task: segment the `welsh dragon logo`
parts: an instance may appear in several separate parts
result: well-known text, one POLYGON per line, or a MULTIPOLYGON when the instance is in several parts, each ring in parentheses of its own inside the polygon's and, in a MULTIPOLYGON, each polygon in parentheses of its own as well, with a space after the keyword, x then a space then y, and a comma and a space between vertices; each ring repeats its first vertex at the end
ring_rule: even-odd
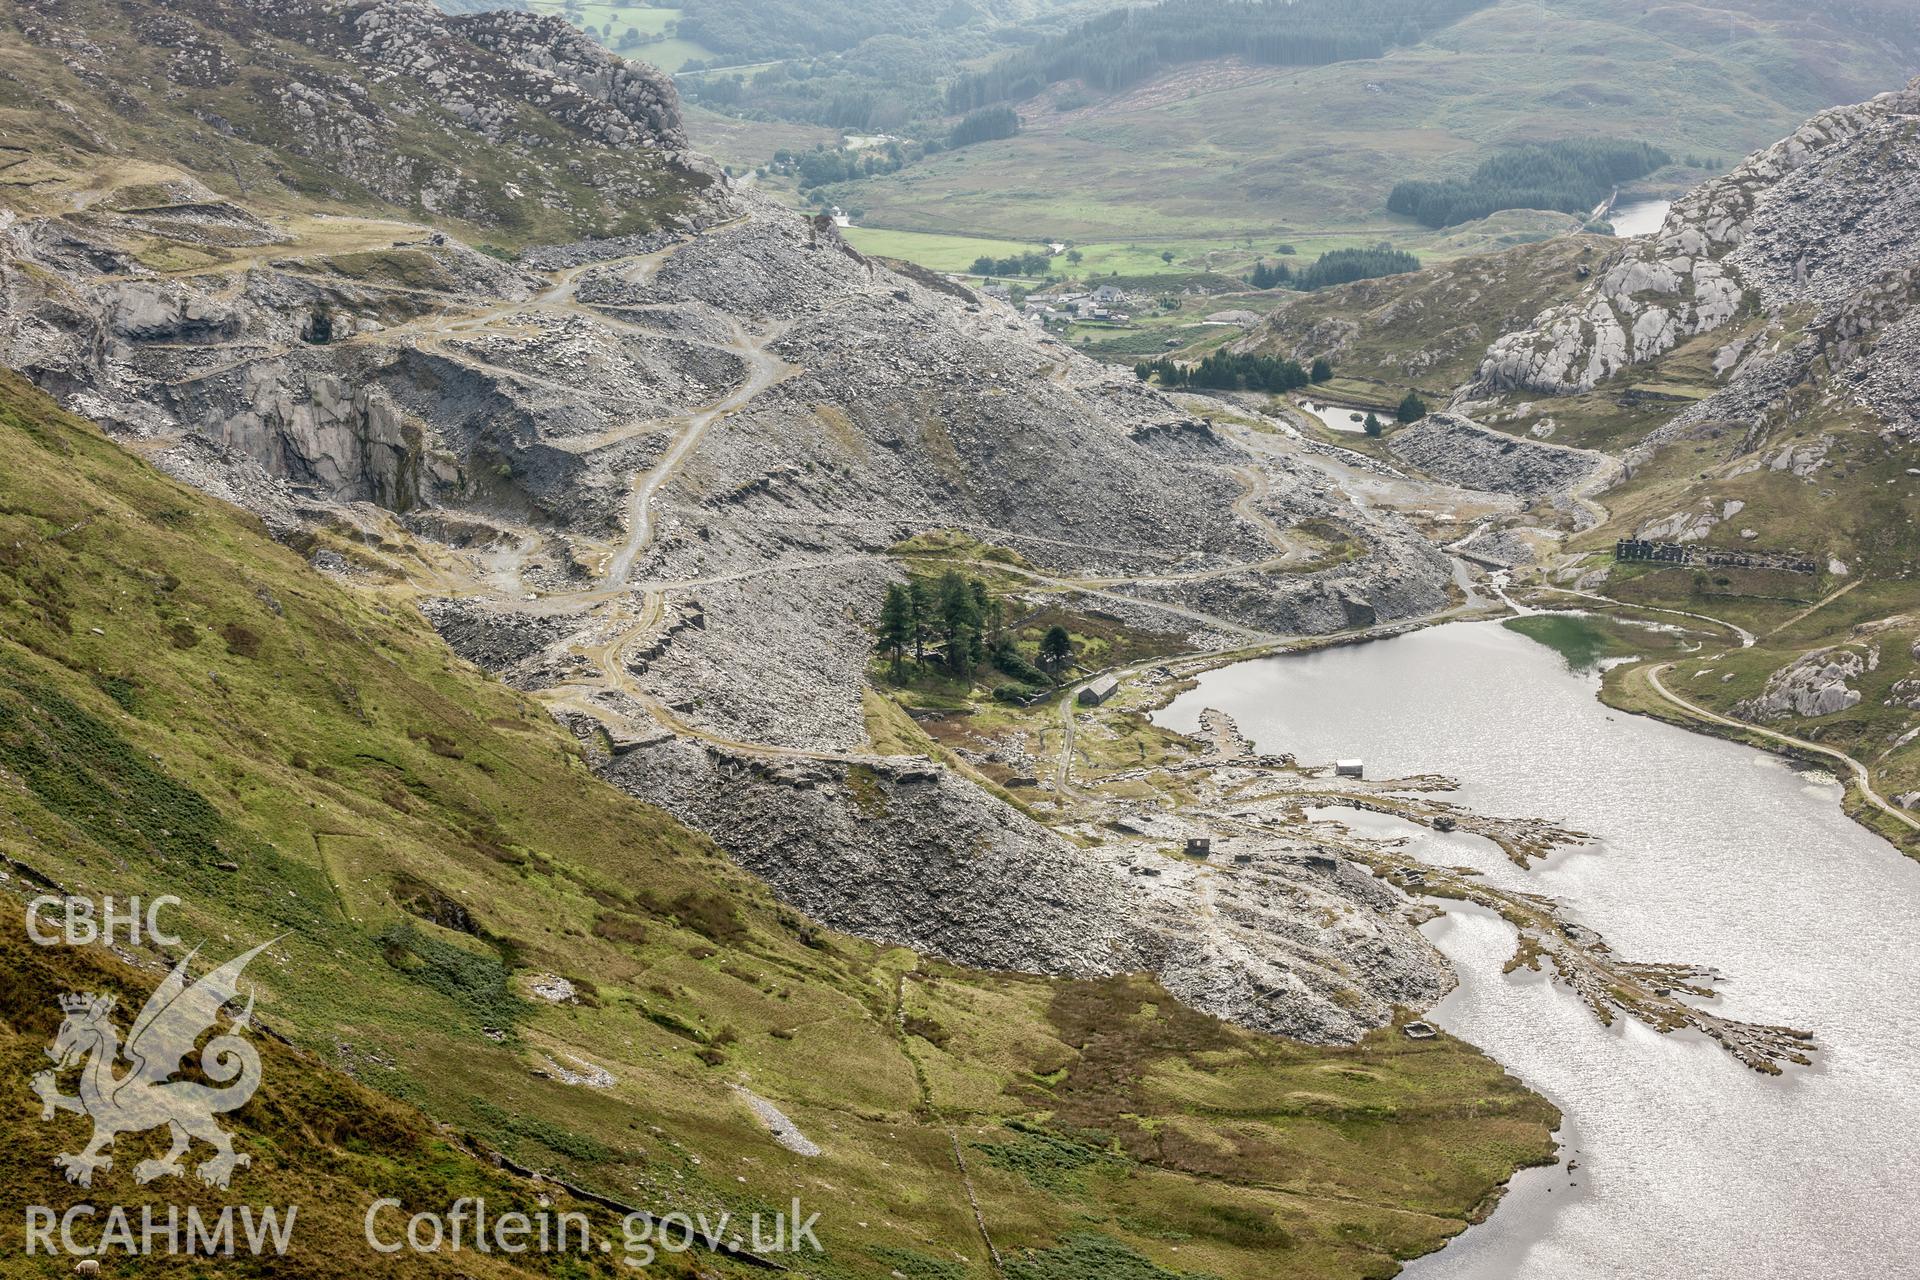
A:
POLYGON ((82 1152, 55 1156, 55 1164, 71 1182, 90 1188, 94 1173, 112 1167, 112 1157, 104 1153, 118 1135, 169 1127, 172 1147, 162 1158, 143 1160, 134 1169, 139 1184, 185 1173, 181 1161, 195 1138, 215 1148, 215 1154, 195 1169, 200 1181, 225 1190, 235 1169, 247 1165, 251 1157, 234 1152, 231 1137, 213 1118, 244 1106, 262 1082, 258 1050, 240 1034, 249 1029, 254 1000, 199 1052, 198 1073, 213 1084, 171 1079, 186 1069, 186 1061, 203 1034, 214 1028, 223 1008, 236 998, 238 981, 247 964, 274 943, 268 942, 235 958, 190 984, 186 972, 195 952, 182 959, 149 998, 133 1024, 124 1047, 109 1017, 116 1003, 112 995, 68 994, 59 999, 66 1016, 47 1054, 56 1066, 33 1077, 32 1087, 41 1100, 43 1122, 66 1110, 88 1116, 95 1124, 91 1140, 82 1152), (59 1076, 78 1067, 80 1073, 77 1097, 59 1093, 59 1076))

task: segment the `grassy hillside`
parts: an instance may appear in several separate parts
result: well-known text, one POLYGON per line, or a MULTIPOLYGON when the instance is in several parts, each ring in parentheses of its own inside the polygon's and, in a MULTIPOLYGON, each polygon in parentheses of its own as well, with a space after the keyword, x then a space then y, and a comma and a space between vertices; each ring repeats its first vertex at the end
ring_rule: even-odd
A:
MULTIPOLYGON (((872 228, 1012 238, 1230 242, 1239 234, 1305 236, 1311 232, 1387 233, 1399 243, 1419 229, 1384 210, 1388 192, 1400 179, 1463 176, 1501 142, 1599 135, 1630 138, 1726 164, 1789 131, 1814 110, 1902 84, 1915 69, 1913 15, 1895 7, 1879 15, 1782 4, 1622 6, 1593 0, 1503 0, 1434 35, 1427 43, 1374 60, 1311 68, 1255 67, 1226 62, 1190 65, 1114 97, 1064 85, 1019 105, 1026 124, 1018 137, 970 147, 829 193, 841 206, 863 208, 872 228)), ((1705 171, 1680 169, 1661 178, 1683 186, 1705 171)))
MULTIPOLYGON (((715 52, 696 41, 682 38, 677 34, 685 11, 679 8, 640 3, 629 0, 595 0, 591 4, 577 0, 526 0, 515 7, 563 16, 623 56, 673 72, 691 62, 703 62, 717 58, 715 52)), ((475 4, 474 9, 503 7, 495 3, 475 4)))
POLYGON ((1363 281, 1310 294, 1287 296, 1264 323, 1235 347, 1305 361, 1325 354, 1334 360, 1342 382, 1372 383, 1383 389, 1418 387, 1436 404, 1474 373, 1494 337, 1526 324, 1544 308, 1579 290, 1581 268, 1590 270, 1603 261, 1615 242, 1601 236, 1569 235, 1491 255, 1476 255, 1433 266, 1413 275, 1363 281))
MULTIPOLYGON (((987 1276, 981 1222, 1015 1275, 1328 1276, 1381 1275, 1459 1229, 1511 1169, 1548 1154, 1553 1111, 1464 1044, 1380 1032, 1351 1049, 1315 1049, 1249 1034, 1187 1012, 1146 981, 1066 982, 973 973, 819 931, 791 914, 702 839, 597 781, 573 741, 526 699, 455 660, 400 596, 335 586, 237 512, 171 483, 7 374, 0 389, 0 847, 16 889, 24 877, 90 894, 180 894, 177 932, 218 959, 273 935, 285 939, 255 966, 261 1018, 313 1057, 299 1074, 274 1065, 275 1087, 339 1090, 345 1115, 397 1116, 392 1143, 361 1149, 345 1128, 290 1135, 272 1089, 240 1114, 242 1146, 264 1171, 325 1148, 344 1185, 365 1153, 427 1203, 471 1177, 422 1122, 355 1093, 330 1068, 524 1162, 647 1209, 751 1209, 799 1197, 824 1212, 813 1276, 987 1276), (769 1099, 825 1151, 809 1159, 777 1146, 734 1085, 769 1099)), ((47 990, 73 978, 49 958, 1 1008, 13 1063, 35 1058, 47 990)), ((16 1108, 8 1186, 63 1192, 44 1158, 49 1130, 16 1108)), ((143 1193, 116 1171, 110 1194, 131 1204, 143 1193)), ((354 560, 353 541, 321 533, 315 542, 354 560)))
MULTIPOLYGON (((1611 565, 1601 591, 1624 604, 1683 610, 1733 622, 1757 636, 1755 645, 1681 661, 1663 676, 1667 689, 1702 708, 1848 753, 1870 768, 1875 790, 1888 799, 1920 790, 1920 657, 1913 567, 1919 557, 1920 445, 1885 432, 1859 408, 1819 403, 1745 452, 1732 433, 1667 444, 1642 462, 1624 484, 1600 497, 1612 518, 1570 544, 1594 568, 1610 563, 1612 540, 1679 513, 1725 517, 1704 537, 1707 545, 1794 550, 1827 567, 1821 574, 1611 565), (1764 696, 1776 674, 1817 651, 1854 657, 1859 667, 1844 683, 1860 695, 1853 705, 1821 715, 1794 709, 1759 715, 1739 705, 1764 696), (1770 463, 1797 450, 1820 454, 1824 464, 1806 475, 1770 463)), ((1571 416, 1557 403, 1540 406, 1590 433, 1626 421, 1626 410, 1604 417, 1592 407, 1684 377, 1685 348, 1679 366, 1666 365, 1577 399, 1571 416)), ((1637 669, 1614 674, 1609 696, 1633 709, 1674 716, 1637 669)), ((1920 836, 1857 802, 1849 807, 1904 848, 1920 854, 1920 836)))
MULTIPOLYGON (((97 174, 138 157, 161 158, 258 210, 296 214, 392 212, 464 228, 473 238, 520 243, 642 231, 698 208, 711 177, 676 163, 657 147, 609 145, 583 123, 596 109, 575 94, 554 92, 554 79, 464 39, 412 32, 393 41, 434 59, 458 90, 435 89, 376 61, 389 46, 364 43, 355 8, 286 0, 272 14, 236 0, 187 0, 163 6, 79 0, 60 5, 12 5, 0 14, 0 187, 9 205, 30 213, 85 207, 97 174), (490 119, 495 137, 475 125, 476 112, 490 119)), ((179 201, 178 193, 154 192, 155 205, 179 201)))
MULTIPOLYGON (((259 1034, 263 1083, 251 1104, 226 1123, 253 1162, 236 1176, 234 1197, 188 1180, 143 1193, 124 1174, 102 1173, 92 1190, 68 1185, 51 1173, 54 1155, 78 1150, 87 1132, 83 1121, 12 1125, 0 1161, 0 1188, 10 1206, 42 1206, 58 1215, 85 1204, 175 1204, 212 1219, 230 1202, 294 1210, 288 1255, 306 1280, 372 1276, 420 1276, 498 1280, 510 1277, 576 1277, 627 1274, 614 1261, 597 1258, 416 1255, 396 1259, 372 1253, 364 1244, 362 1219, 374 1195, 399 1197, 409 1212, 441 1209, 462 1197, 482 1198, 498 1212, 535 1213, 544 1202, 556 1213, 584 1213, 597 1233, 623 1240, 620 1216, 605 1207, 501 1170, 490 1152, 441 1130, 415 1110, 360 1084, 322 1058, 259 1034)), ((30 946, 17 904, 7 904, 0 925, 0 1058, 10 1079, 22 1082, 47 1064, 42 1054, 62 1021, 57 997, 67 992, 113 993, 136 1009, 161 975, 95 949, 30 946)), ((70 1276, 74 1264, 42 1254, 26 1259, 22 1237, 9 1236, 8 1276, 70 1276)), ((137 1275, 186 1279, 209 1274, 204 1261, 154 1256, 140 1261, 137 1275)), ((735 1270, 702 1254, 697 1259, 661 1256, 656 1275, 693 1277, 696 1268, 735 1270)), ((248 1260, 223 1261, 219 1275, 285 1275, 288 1264, 248 1260)), ((117 1143, 117 1171, 163 1146, 128 1135, 117 1143)), ((103 1274, 132 1274, 123 1258, 108 1257, 103 1274)), ((76 1233, 87 1244, 98 1237, 98 1221, 76 1233)), ((392 1220, 381 1217, 383 1239, 393 1238, 392 1220)))

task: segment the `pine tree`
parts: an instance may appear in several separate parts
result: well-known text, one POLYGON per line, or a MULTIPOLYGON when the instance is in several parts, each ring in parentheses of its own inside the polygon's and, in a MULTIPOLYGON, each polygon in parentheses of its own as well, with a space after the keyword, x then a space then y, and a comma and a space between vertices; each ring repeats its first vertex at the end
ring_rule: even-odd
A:
POLYGON ((903 658, 907 648, 914 642, 914 606, 911 592, 904 584, 893 583, 888 586, 881 613, 879 642, 883 650, 890 655, 893 678, 897 681, 901 679, 903 658))
POLYGON ((1315 359, 1312 363, 1310 377, 1312 382, 1316 384, 1323 383, 1331 379, 1333 375, 1333 369, 1331 363, 1324 355, 1315 359))
POLYGON ((912 609, 911 635, 916 665, 925 663, 925 645, 933 630, 935 601, 931 592, 923 580, 913 579, 909 592, 912 609))
POLYGON ((971 585, 957 571, 949 570, 941 576, 938 589, 938 610, 947 651, 948 666, 957 674, 968 672, 976 659, 975 651, 979 641, 980 617, 979 605, 971 585))
POLYGON ((1040 647, 1040 655, 1045 666, 1050 670, 1055 668, 1072 657, 1072 647, 1071 636, 1064 626, 1055 624, 1044 634, 1040 647))
POLYGON ((1375 413, 1368 412, 1363 423, 1363 430, 1367 436, 1377 438, 1383 434, 1384 425, 1375 413))
POLYGON ((1409 391, 1396 410, 1396 417, 1400 423, 1410 423, 1426 416, 1428 411, 1425 403, 1415 391, 1409 391))

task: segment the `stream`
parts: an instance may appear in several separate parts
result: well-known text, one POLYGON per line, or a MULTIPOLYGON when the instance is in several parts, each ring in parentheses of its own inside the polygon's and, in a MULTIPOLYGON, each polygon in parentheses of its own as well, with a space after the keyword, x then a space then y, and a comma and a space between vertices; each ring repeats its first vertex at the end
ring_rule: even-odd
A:
POLYGON ((1802 1027, 1817 1035, 1815 1065, 1772 1078, 1747 1070, 1703 1036, 1658 1033, 1625 1017, 1608 1026, 1541 973, 1502 974, 1515 933, 1493 913, 1455 903, 1425 931, 1456 968, 1461 984, 1429 1018, 1487 1052, 1565 1112, 1560 1166, 1521 1173, 1494 1216, 1405 1270, 1415 1280, 1581 1280, 1592 1277, 1920 1278, 1920 945, 1920 866, 1842 815, 1838 783, 1764 753, 1607 708, 1596 699, 1597 676, 1572 672, 1558 653, 1493 623, 1456 623, 1374 643, 1244 662, 1208 674, 1155 718, 1189 732, 1206 706, 1228 711, 1262 750, 1294 752, 1304 764, 1359 755, 1370 779, 1438 772, 1461 781, 1455 800, 1481 812, 1542 817, 1597 837, 1522 871, 1479 837, 1439 834, 1392 817, 1341 809, 1316 812, 1361 834, 1405 838, 1421 859, 1477 867, 1494 883, 1550 894, 1632 960, 1699 962, 1720 971, 1718 1010, 1743 1019, 1802 1027))

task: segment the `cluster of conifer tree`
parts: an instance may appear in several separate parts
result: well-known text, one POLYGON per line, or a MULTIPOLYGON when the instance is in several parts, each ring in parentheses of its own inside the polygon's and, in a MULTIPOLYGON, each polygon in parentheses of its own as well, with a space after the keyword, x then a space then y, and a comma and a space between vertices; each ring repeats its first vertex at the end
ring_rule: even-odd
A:
POLYGON ((1368 278, 1412 272, 1420 269, 1420 260, 1414 255, 1383 244, 1369 248, 1353 248, 1329 251, 1310 265, 1296 269, 1286 262, 1269 263, 1263 258, 1257 261, 1246 279, 1255 289, 1294 288, 1307 291, 1368 278))
POLYGON ((1258 260, 1247 278, 1248 283, 1254 288, 1263 290, 1292 285, 1294 281, 1294 274, 1289 264, 1283 262, 1270 264, 1263 258, 1258 260))
POLYGON ((950 132, 948 142, 951 147, 958 148, 982 141, 1009 138, 1019 133, 1020 117, 1010 106, 998 105, 969 112, 950 132))
POLYGON ((1669 154, 1644 142, 1589 138, 1564 140, 1507 148, 1484 160, 1467 179, 1401 182, 1391 190, 1388 210, 1412 217, 1430 227, 1439 228, 1477 219, 1505 209, 1541 209, 1583 215, 1602 203, 1617 184, 1639 178, 1672 162, 1669 154))
POLYGON ((1186 386, 1211 389, 1283 392, 1307 386, 1311 380, 1309 371, 1295 360, 1251 353, 1222 351, 1211 352, 1195 365, 1187 366, 1166 358, 1136 363, 1134 369, 1136 377, 1143 381, 1157 378, 1162 386, 1186 386))
POLYGON ((1267 65, 1313 65, 1379 57, 1390 48, 1413 43, 1487 4, 1490 0, 1164 0, 1158 5, 1109 12, 1007 57, 983 71, 958 78, 947 90, 948 110, 959 113, 999 102, 1024 100, 1051 84, 1076 78, 1103 92, 1126 88, 1175 65, 1229 56, 1267 65))
POLYGON ((1421 268, 1420 260, 1414 254, 1382 244, 1366 248, 1350 248, 1329 251, 1311 264, 1293 272, 1295 287, 1305 290, 1312 290, 1362 279, 1413 272, 1421 268))
POLYGON ((1004 602, 982 581, 949 569, 936 579, 920 577, 889 585, 881 608, 876 649, 888 658, 894 680, 904 679, 910 662, 918 670, 969 679, 985 663, 1035 690, 1050 686, 1055 678, 1048 672, 1059 668, 1073 656, 1072 639, 1063 626, 1052 626, 1041 639, 1037 658, 1050 670, 1043 670, 1020 653, 1010 631, 1004 602))
POLYGON ((1030 251, 1017 255, 998 259, 987 255, 976 258, 969 269, 972 274, 983 276, 1040 276, 1046 274, 1051 263, 1049 255, 1036 251, 1030 251))

